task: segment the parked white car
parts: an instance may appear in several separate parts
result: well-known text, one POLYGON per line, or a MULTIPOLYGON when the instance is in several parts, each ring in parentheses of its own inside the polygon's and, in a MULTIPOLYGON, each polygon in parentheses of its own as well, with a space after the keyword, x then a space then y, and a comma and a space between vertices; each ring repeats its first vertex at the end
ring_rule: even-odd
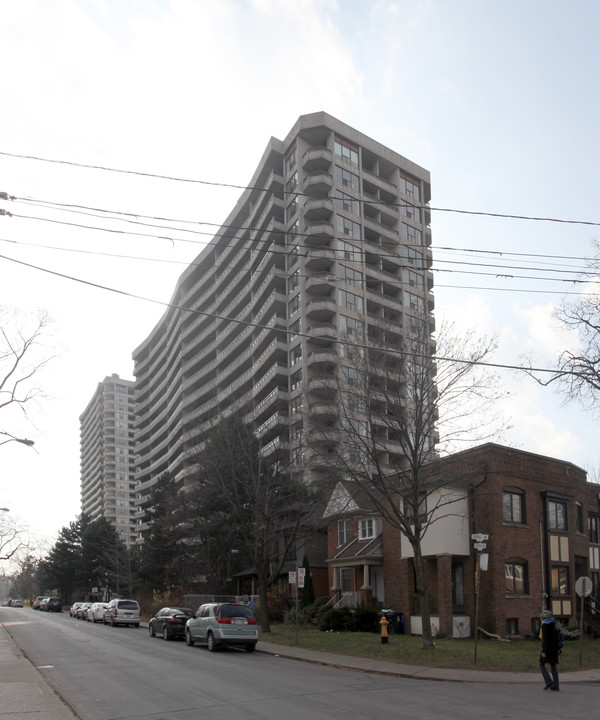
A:
POLYGON ((86 616, 88 621, 94 623, 98 622, 102 622, 104 618, 104 611, 108 603, 104 602, 96 602, 91 605, 87 612, 86 616))

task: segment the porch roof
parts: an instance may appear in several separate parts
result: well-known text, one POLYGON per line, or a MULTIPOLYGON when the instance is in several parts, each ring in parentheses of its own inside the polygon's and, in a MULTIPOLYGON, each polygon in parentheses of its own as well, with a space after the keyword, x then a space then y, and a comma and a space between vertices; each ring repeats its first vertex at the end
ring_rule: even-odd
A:
POLYGON ((328 558, 327 562, 333 564, 339 563, 346 564, 350 560, 356 560, 362 562, 369 560, 376 560, 380 563, 383 556, 382 537, 381 533, 372 538, 364 540, 354 537, 341 547, 338 551, 332 558, 328 558))

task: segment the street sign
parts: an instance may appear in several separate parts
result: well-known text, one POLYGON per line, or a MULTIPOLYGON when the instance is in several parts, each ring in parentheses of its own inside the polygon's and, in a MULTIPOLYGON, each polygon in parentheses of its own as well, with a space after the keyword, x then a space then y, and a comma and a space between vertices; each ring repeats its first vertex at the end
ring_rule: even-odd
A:
POLYGON ((288 576, 288 580, 289 584, 293 584, 296 583, 296 572, 294 571, 289 571, 288 576))
POLYGON ((575 587, 577 595, 581 597, 588 597, 592 592, 593 588, 593 584, 590 578, 583 576, 576 581, 575 587))
POLYGON ((474 542, 474 547, 476 550, 480 551, 486 548, 486 543, 480 542, 476 542, 475 544, 474 542))
POLYGON ((470 539, 474 540, 479 543, 489 539, 489 534, 478 533, 476 534, 472 534, 470 539))
POLYGON ((301 567, 299 568, 298 569, 298 577, 300 578, 304 578, 306 573, 306 568, 301 567))

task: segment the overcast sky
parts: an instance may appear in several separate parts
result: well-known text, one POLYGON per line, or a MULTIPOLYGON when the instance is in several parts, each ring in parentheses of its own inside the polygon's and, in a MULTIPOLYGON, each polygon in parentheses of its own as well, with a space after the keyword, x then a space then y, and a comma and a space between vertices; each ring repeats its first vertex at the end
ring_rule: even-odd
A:
MULTIPOLYGON (((79 463, 79 418, 102 378, 113 373, 133 380, 132 352, 158 321, 180 275, 232 208, 241 190, 222 185, 247 185, 271 135, 283 139, 299 115, 324 110, 431 171, 432 207, 600 223, 597 199, 600 178, 597 38, 600 6, 595 0, 397 0, 17 0, 0 0, 0 190, 20 199, 0 204, 14 216, 0 216, 0 256, 0 284, 0 304, 27 313, 46 312, 53 320, 46 350, 58 356, 38 379, 48 397, 25 419, 7 412, 0 417, 0 429, 35 440, 35 450, 13 443, 0 446, 0 502, 38 537, 50 540, 80 512, 79 463), (56 210, 48 202, 193 222, 163 232, 129 224, 130 234, 106 232, 126 227, 97 216, 56 210), (68 162, 201 181, 193 183, 76 167, 68 162), (74 279, 120 291, 112 292, 74 279)), ((528 354, 538 366, 550 366, 560 351, 577 342, 557 325, 552 315, 564 292, 577 293, 582 286, 570 283, 589 255, 598 229, 593 226, 432 211, 436 314, 500 339, 496 361, 518 366, 528 354)), ((503 409, 514 424, 505 441, 517 447, 563 459, 588 469, 598 466, 597 428, 591 415, 508 371, 502 375, 512 394, 503 409)))

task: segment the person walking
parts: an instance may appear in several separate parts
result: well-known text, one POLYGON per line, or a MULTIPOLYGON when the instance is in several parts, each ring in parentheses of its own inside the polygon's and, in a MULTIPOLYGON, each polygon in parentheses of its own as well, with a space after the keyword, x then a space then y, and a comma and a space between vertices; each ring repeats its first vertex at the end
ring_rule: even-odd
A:
POLYGON ((539 661, 539 667, 545 683, 545 690, 559 691, 558 657, 559 653, 558 632, 556 627, 555 618, 550 610, 546 609, 541 612, 540 618, 542 622, 540 634, 542 643, 539 661), (546 664, 550 664, 551 676, 548 671, 546 664))

